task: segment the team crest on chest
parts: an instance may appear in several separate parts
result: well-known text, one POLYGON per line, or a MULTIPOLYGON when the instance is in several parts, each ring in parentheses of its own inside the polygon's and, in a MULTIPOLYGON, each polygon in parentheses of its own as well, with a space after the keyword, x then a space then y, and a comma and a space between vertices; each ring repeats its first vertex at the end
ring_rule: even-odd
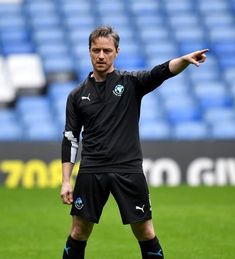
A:
POLYGON ((121 96, 123 94, 124 90, 124 86, 119 84, 117 85, 116 85, 113 91, 113 93, 117 96, 121 96))

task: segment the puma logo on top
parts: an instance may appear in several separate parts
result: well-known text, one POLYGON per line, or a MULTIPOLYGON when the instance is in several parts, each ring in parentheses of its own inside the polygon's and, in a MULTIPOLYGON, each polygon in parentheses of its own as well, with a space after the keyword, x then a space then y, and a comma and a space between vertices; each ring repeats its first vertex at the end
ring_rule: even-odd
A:
POLYGON ((90 98, 90 94, 89 92, 88 96, 82 96, 81 98, 82 100, 86 100, 91 101, 90 98))

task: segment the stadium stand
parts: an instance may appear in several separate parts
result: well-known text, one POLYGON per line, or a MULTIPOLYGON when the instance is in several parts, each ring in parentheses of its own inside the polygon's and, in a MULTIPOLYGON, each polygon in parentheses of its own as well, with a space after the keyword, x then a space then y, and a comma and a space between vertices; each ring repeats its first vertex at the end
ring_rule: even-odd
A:
POLYGON ((113 1, 103 0, 0 0, 0 141, 43 141, 61 140, 65 116, 65 105, 67 95, 81 80, 85 78, 91 69, 88 50, 88 35, 94 27, 103 24, 110 24, 118 31, 121 37, 120 47, 121 51, 115 63, 116 67, 123 70, 130 70, 149 69, 157 64, 189 52, 204 48, 210 48, 207 62, 200 68, 190 67, 182 74, 166 82, 157 90, 144 97, 141 111, 140 130, 140 139, 174 140, 235 139, 235 0, 197 0, 193 1, 185 0, 178 1, 170 0, 157 1, 153 0, 117 0, 113 1))

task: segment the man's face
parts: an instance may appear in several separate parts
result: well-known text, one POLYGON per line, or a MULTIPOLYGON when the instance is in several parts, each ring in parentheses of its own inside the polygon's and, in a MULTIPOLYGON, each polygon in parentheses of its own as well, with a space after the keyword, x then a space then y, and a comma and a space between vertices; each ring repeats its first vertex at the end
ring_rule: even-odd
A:
POLYGON ((115 47, 113 38, 111 36, 109 37, 100 37, 96 39, 95 40, 95 41, 91 43, 90 54, 91 60, 93 67, 94 70, 99 73, 108 73, 113 71, 114 67, 114 61, 117 55, 118 51, 115 47))

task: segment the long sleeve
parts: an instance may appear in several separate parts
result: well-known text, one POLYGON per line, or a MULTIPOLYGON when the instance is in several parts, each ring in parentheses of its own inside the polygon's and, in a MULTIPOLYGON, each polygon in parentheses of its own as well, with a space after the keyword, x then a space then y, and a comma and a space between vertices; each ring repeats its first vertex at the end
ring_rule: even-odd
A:
POLYGON ((171 77, 175 76, 169 69, 169 62, 171 61, 168 61, 164 63, 156 66, 151 70, 149 71, 143 71, 137 72, 136 76, 139 83, 138 85, 139 89, 139 93, 140 92, 142 96, 150 92, 159 86, 166 80, 171 77))
POLYGON ((72 92, 68 97, 66 107, 66 120, 64 134, 62 144, 62 155, 61 153, 62 159, 62 163, 67 162, 75 163, 77 155, 79 140, 79 138, 82 126, 81 120, 79 118, 78 112, 76 108, 75 96, 76 96, 74 92, 72 92))

